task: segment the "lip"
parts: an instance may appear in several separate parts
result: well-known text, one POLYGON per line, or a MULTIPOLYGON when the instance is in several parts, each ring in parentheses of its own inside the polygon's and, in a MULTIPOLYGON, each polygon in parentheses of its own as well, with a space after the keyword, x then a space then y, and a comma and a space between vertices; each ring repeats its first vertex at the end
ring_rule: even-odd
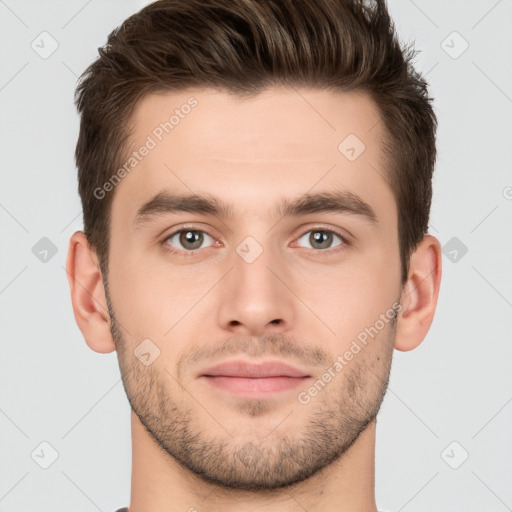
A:
POLYGON ((202 373, 200 377, 217 389, 229 392, 236 395, 241 395, 256 398, 260 398, 270 394, 293 389, 311 377, 305 372, 288 364, 278 361, 266 361, 260 364, 250 363, 240 360, 221 363, 212 367, 202 373))
POLYGON ((265 361, 261 363, 254 363, 241 360, 234 360, 221 363, 210 368, 204 371, 201 376, 215 377, 217 376, 230 377, 251 378, 256 379, 260 378, 283 377, 291 377, 295 378, 308 377, 311 375, 295 367, 283 362, 275 360, 265 361))

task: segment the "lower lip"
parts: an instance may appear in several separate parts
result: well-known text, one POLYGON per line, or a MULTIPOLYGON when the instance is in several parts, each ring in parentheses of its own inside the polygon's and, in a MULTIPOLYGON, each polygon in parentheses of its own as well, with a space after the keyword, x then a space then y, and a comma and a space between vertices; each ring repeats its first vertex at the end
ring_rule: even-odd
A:
POLYGON ((290 377, 282 376, 278 377, 260 378, 226 377, 228 376, 203 376, 212 386, 238 395, 253 396, 260 396, 282 391, 290 390, 304 383, 310 377, 290 377))

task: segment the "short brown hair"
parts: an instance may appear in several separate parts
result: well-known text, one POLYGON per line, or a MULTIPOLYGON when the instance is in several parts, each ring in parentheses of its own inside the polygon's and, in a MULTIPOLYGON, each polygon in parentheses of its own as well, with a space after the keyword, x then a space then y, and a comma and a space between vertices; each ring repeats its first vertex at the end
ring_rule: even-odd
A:
POLYGON ((122 163, 129 141, 129 120, 137 101, 150 92, 177 91, 192 87, 211 87, 241 96, 254 96, 273 85, 288 85, 331 90, 335 92, 365 91, 375 102, 385 127, 383 149, 386 160, 386 178, 396 200, 398 212, 398 228, 402 285, 407 279, 411 253, 427 232, 432 193, 432 177, 436 156, 435 136, 437 121, 427 90, 427 83, 413 67, 412 60, 416 53, 410 46, 401 48, 384 0, 203 0, 157 0, 128 18, 109 35, 106 45, 98 49, 99 56, 81 75, 74 99, 81 118, 79 135, 75 153, 85 233, 100 262, 104 275, 108 269, 110 214, 113 192, 98 200, 94 191, 108 180, 122 163))

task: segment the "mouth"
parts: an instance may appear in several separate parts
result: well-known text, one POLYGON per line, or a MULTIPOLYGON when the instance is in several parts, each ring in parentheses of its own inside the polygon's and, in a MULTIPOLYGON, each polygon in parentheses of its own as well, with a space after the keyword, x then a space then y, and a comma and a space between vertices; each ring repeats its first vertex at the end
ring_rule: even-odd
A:
POLYGON ((241 360, 222 363, 206 370, 199 376, 215 388, 237 395, 256 397, 261 397, 269 394, 291 390, 298 386, 311 377, 308 373, 286 363, 278 361, 267 361, 260 364, 249 363, 241 360))

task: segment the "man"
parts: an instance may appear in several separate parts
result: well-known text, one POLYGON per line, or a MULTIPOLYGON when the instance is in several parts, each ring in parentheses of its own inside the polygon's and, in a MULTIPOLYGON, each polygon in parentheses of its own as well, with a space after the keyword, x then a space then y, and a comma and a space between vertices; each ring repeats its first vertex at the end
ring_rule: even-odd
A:
POLYGON ((132 482, 129 512, 208 511, 274 511, 375 512, 374 465, 376 418, 387 388, 393 350, 411 351, 423 341, 433 320, 441 279, 440 241, 427 233, 435 158, 436 119, 424 80, 411 67, 413 52, 400 49, 384 0, 370 4, 352 0, 161 0, 147 6, 116 29, 80 81, 76 101, 82 119, 76 153, 85 228, 70 239, 67 268, 75 319, 90 349, 102 353, 117 351, 124 388, 132 408, 132 482))

